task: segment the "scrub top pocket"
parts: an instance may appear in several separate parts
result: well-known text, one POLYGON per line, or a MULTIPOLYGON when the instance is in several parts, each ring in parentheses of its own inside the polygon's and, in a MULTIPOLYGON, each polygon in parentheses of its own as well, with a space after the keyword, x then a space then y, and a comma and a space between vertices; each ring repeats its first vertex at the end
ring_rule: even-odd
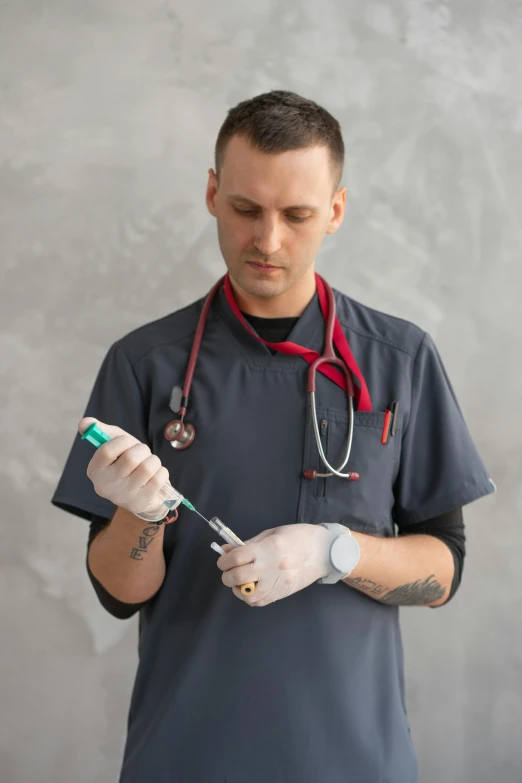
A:
MULTIPOLYGON (((393 484, 401 437, 400 419, 394 437, 389 434, 387 443, 383 445, 382 440, 385 416, 384 412, 354 412, 354 430, 351 454, 347 464, 342 472, 357 472, 360 476, 359 481, 351 481, 333 475, 327 478, 303 479, 298 514, 298 521, 312 524, 329 521, 344 524, 355 530, 381 536, 393 535, 392 509, 394 504, 393 484)), ((348 434, 348 410, 318 406, 317 415, 323 449, 331 465, 337 469, 342 462, 346 449, 348 434)), ((307 415, 303 470, 314 469, 321 473, 328 472, 320 458, 316 444, 310 406, 307 415)))

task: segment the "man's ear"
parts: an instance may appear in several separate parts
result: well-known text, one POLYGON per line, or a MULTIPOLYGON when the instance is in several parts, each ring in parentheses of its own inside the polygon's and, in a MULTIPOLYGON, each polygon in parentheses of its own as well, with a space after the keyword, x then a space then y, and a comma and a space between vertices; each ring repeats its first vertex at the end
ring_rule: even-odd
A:
POLYGON ((218 183, 217 176, 213 169, 208 169, 209 176, 206 193, 206 202, 209 213, 215 217, 216 217, 217 213, 215 201, 219 187, 218 183))
POLYGON ((335 193, 331 208, 330 217, 326 233, 331 234, 335 233, 339 228, 344 218, 346 203, 346 187, 341 187, 335 193))

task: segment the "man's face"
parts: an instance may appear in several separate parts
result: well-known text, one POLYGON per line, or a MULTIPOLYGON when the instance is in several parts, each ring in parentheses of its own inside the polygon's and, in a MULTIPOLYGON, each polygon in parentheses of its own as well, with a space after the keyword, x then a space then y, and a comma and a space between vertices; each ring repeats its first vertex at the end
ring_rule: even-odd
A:
POLYGON ((207 191, 207 207, 217 220, 219 245, 231 278, 250 296, 265 298, 280 296, 313 278, 315 257, 326 233, 334 233, 342 223, 347 189, 343 188, 333 193, 334 183, 328 148, 316 146, 274 155, 267 155, 255 149, 244 137, 234 136, 228 144, 218 186, 215 173, 210 169, 207 191))

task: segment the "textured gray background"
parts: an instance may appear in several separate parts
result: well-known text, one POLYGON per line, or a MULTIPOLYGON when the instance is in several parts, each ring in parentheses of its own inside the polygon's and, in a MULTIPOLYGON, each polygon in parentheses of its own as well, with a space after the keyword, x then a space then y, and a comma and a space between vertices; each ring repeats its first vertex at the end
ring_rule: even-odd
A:
POLYGON ((409 710, 421 768, 421 783, 514 783, 522 778, 522 650, 520 566, 522 337, 520 312, 522 229, 522 10, 517 0, 464 0, 457 2, 345 0, 255 1, 92 0, 88 2, 12 0, 0 4, 1 457, 2 537, 1 600, 1 781, 7 783, 108 783, 117 779, 136 658, 137 623, 113 620, 97 604, 84 570, 87 524, 53 508, 49 502, 101 361, 110 343, 130 330, 202 296, 223 269, 213 220, 205 210, 204 191, 216 134, 229 106, 271 88, 293 89, 324 104, 342 123, 347 151, 348 210, 341 231, 325 241, 317 266, 332 284, 365 303, 415 321, 435 336, 475 439, 500 492, 467 508, 469 550, 464 585, 445 609, 403 609, 409 710))

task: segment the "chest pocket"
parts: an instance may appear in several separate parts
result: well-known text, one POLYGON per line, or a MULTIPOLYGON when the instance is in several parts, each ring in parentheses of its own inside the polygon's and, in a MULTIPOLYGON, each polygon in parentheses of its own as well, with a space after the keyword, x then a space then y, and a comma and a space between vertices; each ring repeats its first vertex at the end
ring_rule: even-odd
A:
MULTIPOLYGON (((360 476, 359 481, 351 481, 333 475, 327 478, 303 479, 297 521, 306 523, 333 522, 344 524, 355 530, 383 536, 393 535, 392 510, 394 501, 392 485, 395 477, 400 441, 400 419, 394 436, 389 435, 387 443, 383 445, 382 438, 385 416, 384 412, 354 412, 354 430, 351 454, 347 464, 341 472, 357 472, 360 476)), ((337 470, 345 456, 348 437, 348 411, 317 406, 317 414, 322 444, 328 461, 337 470)), ((319 455, 314 434, 311 411, 309 406, 307 414, 303 470, 314 469, 321 473, 328 472, 319 455)))

